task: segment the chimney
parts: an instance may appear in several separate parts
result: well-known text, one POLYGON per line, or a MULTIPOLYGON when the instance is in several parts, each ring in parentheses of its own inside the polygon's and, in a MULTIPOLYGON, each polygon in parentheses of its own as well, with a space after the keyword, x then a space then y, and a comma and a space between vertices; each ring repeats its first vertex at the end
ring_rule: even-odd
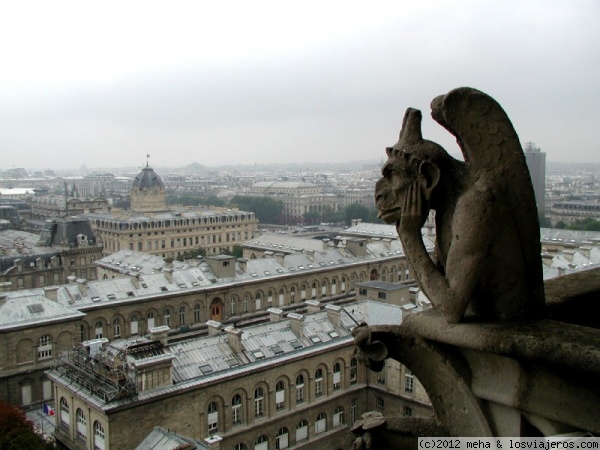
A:
POLYGON ((164 262, 163 270, 170 269, 172 270, 173 268, 173 258, 166 258, 165 257, 164 262))
POLYGON ((82 278, 79 278, 75 280, 79 286, 79 289, 83 297, 87 296, 88 290, 87 282, 86 280, 82 278))
POLYGON ((418 300, 419 288, 415 287, 411 287, 410 289, 409 287, 409 300, 416 306, 418 306, 418 300))
POLYGON ((6 293, 1 293, 0 296, 0 305, 4 304, 5 303, 8 296, 8 294, 6 293))
POLYGON ((238 258, 238 263, 240 270, 245 273, 247 272, 247 262, 248 260, 244 258, 238 258))
POLYGON ((301 338, 304 337, 303 328, 304 320, 304 316, 300 314, 294 313, 290 313, 286 316, 290 321, 290 326, 292 331, 296 336, 301 338))
POLYGON ((45 296, 47 299, 57 302, 58 300, 58 291, 59 287, 57 286, 50 286, 48 287, 43 287, 45 296))
POLYGON ((173 275, 172 268, 164 268, 163 271, 165 277, 168 282, 169 283, 173 283, 173 275))
POLYGON ((304 303, 307 305, 307 313, 310 314, 320 312, 320 302, 316 300, 308 300, 304 303))
POLYGON ((580 250, 586 258, 590 259, 591 248, 589 245, 585 245, 580 247, 580 250))
POLYGON ((339 328, 341 325, 341 307, 337 305, 329 304, 325 306, 325 311, 326 309, 328 320, 335 326, 333 327, 339 328))
POLYGON ((280 321, 284 319, 284 313, 281 309, 271 307, 273 308, 268 308, 267 311, 269 314, 269 321, 272 322, 276 322, 280 321))
POLYGON ((322 240, 323 250, 326 250, 328 248, 330 241, 330 239, 326 238, 322 240))
POLYGON ((205 442, 207 447, 211 450, 220 450, 220 442, 222 439, 219 435, 214 435, 204 439, 204 443, 205 442))
POLYGON ((221 333, 221 329, 222 325, 220 322, 212 320, 207 320, 206 324, 208 328, 208 332, 209 336, 212 336, 221 333))
POLYGON ((68 284, 75 284, 77 278, 75 276, 71 275, 67 277, 68 284))
POLYGON ((284 265, 284 257, 285 257, 284 253, 278 252, 279 253, 275 253, 275 255, 274 255, 277 261, 282 265, 284 265))
POLYGON ((566 268, 564 267, 559 267, 557 268, 558 272, 558 276, 560 277, 565 275, 566 273, 566 268))
POLYGON ((243 348, 242 345, 242 337, 243 331, 232 327, 228 327, 226 328, 228 343, 233 352, 237 354, 241 353, 243 348))
POLYGON ((165 325, 163 326, 155 327, 148 330, 148 331, 150 335, 150 339, 153 341, 159 341, 165 346, 167 345, 168 335, 168 331, 171 329, 167 326, 165 325))
POLYGON ((130 278, 135 289, 139 289, 141 285, 140 284, 140 275, 138 274, 135 275, 130 277, 130 278))

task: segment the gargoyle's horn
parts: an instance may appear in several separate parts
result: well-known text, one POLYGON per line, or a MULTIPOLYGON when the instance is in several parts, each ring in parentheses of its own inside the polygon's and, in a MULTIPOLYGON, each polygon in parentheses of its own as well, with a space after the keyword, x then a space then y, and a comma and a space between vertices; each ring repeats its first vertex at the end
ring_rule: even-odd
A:
POLYGON ((400 132, 399 139, 401 143, 411 144, 422 140, 421 124, 422 116, 421 111, 413 108, 408 108, 405 113, 403 120, 402 127, 400 132))

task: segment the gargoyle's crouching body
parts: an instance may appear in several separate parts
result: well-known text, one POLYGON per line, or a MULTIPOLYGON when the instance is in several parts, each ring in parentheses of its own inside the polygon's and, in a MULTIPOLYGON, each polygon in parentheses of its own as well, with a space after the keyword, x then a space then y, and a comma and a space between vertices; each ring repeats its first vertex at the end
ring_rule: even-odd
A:
POLYGON ((376 202, 382 218, 389 223, 395 223, 409 263, 423 291, 448 322, 458 322, 466 318, 484 321, 533 319, 545 316, 539 225, 532 184, 518 137, 510 121, 499 104, 482 92, 468 88, 459 88, 432 101, 432 117, 456 136, 465 158, 464 162, 454 159, 440 146, 421 137, 421 111, 408 109, 405 115, 398 143, 387 149, 388 158, 376 187, 376 202), (428 255, 422 240, 421 230, 431 208, 436 211, 436 247, 433 258, 428 255))

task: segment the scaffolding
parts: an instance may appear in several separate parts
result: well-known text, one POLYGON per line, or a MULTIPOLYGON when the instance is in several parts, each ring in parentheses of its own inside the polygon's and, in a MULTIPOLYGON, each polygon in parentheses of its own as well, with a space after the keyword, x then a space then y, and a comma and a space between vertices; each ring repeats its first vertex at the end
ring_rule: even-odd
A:
POLYGON ((127 352, 122 350, 105 346, 99 351, 94 353, 84 342, 70 351, 62 352, 52 370, 71 383, 76 384, 94 396, 108 403, 117 400, 137 395, 136 380, 137 376, 134 368, 127 366, 127 352))

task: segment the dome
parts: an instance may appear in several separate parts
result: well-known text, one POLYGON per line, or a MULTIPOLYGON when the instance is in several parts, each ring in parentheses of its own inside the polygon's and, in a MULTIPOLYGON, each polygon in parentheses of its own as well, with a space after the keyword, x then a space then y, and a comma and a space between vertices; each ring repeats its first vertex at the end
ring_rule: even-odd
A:
POLYGON ((147 166, 136 176, 133 182, 132 189, 151 189, 158 186, 161 190, 164 190, 164 185, 160 177, 154 172, 152 168, 147 166))

